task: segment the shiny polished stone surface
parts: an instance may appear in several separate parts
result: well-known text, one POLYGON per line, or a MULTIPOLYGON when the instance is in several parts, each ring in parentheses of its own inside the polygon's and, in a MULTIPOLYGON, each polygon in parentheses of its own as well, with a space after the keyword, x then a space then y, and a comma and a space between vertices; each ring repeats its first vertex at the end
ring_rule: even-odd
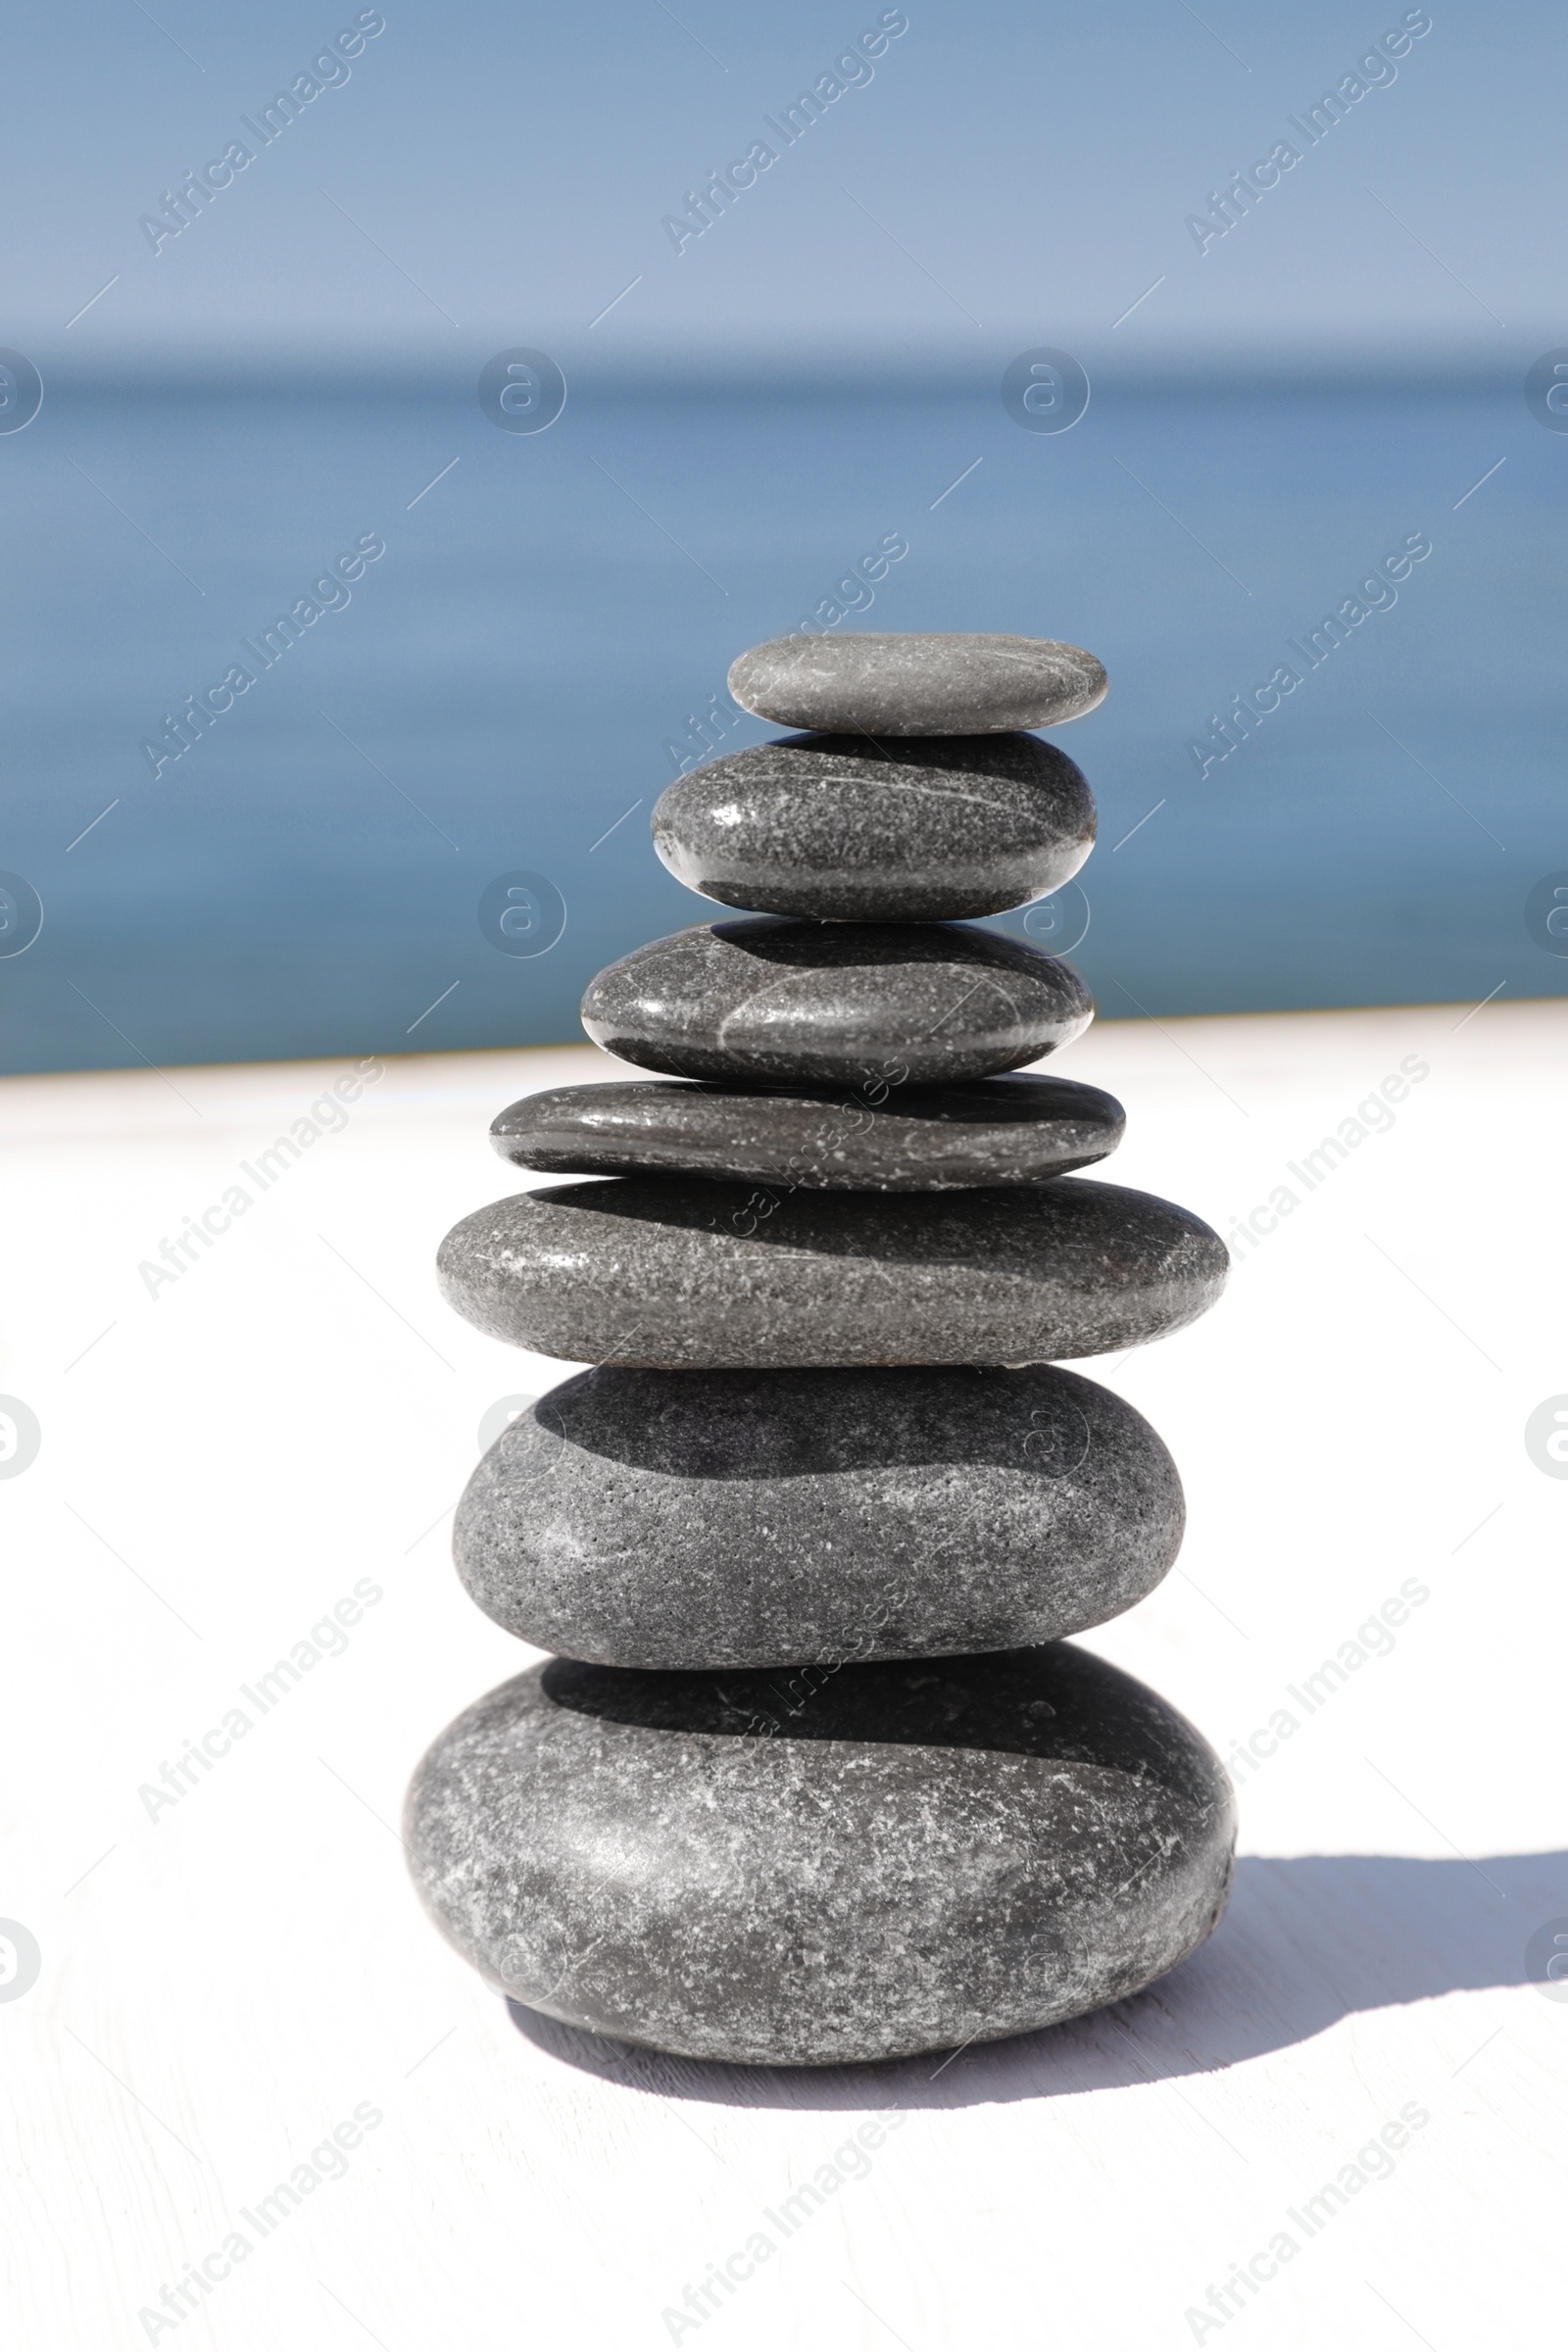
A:
POLYGON ((1071 1042, 1093 1019, 1093 1001, 1073 967, 1002 935, 962 925, 827 925, 764 917, 693 927, 643 947, 598 973, 582 998, 581 1020, 591 1040, 618 1057, 666 1074, 772 1085, 800 1080, 850 1086, 952 1083, 1014 1068, 1071 1042))
POLYGON ((661 859, 688 887, 731 906, 816 919, 906 922, 991 915, 1052 893, 1078 871, 1095 843, 1095 806, 1087 781, 1065 753, 1030 734, 1000 734, 877 742, 859 736, 808 735, 735 752, 693 771, 664 790, 653 812, 653 839, 661 859))
POLYGON ((718 1179, 762 1178, 812 1189, 943 1190, 1045 1181, 1104 1158, 1121 1141, 1126 1116, 1115 1099, 1097 1088, 1048 1075, 1013 1074, 944 1088, 877 1088, 877 1100, 844 1090, 775 1092, 709 1083, 631 1081, 545 1090, 514 1103, 491 1124, 492 1145, 512 1164, 554 1173, 683 1173, 718 1179))

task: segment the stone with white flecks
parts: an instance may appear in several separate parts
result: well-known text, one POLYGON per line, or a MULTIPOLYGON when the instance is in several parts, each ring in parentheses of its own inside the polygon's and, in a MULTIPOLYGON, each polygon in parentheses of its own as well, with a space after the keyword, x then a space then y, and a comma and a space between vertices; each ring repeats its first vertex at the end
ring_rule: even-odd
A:
POLYGON ((793 727, 882 736, 957 735, 1051 726, 1084 715, 1104 698, 1108 682, 1102 662, 1081 648, 1052 640, 1002 634, 857 632, 832 636, 789 636, 768 641, 741 655, 729 669, 728 686, 736 702, 758 715, 793 727))
POLYGON ((1146 1986, 1203 1941, 1230 1891, 1235 1803, 1219 1762, 1190 1725, 1155 1693, 1091 1654, 1054 1642, 987 1656, 818 1669, 793 1703, 769 1674, 645 1673, 554 1658, 494 1690, 447 1728, 421 1762, 409 1794, 404 1831, 416 1887, 440 1929, 500 1991, 558 2020, 692 2057, 777 2066, 843 2064, 1004 2037, 1074 2017, 1146 1986))

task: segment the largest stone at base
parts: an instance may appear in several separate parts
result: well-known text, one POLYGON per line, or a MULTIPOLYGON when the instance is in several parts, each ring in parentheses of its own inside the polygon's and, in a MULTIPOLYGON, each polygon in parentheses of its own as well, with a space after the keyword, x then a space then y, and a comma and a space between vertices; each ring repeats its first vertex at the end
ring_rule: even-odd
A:
POLYGON ((405 1830, 417 1889, 446 1936, 504 1993, 571 2025, 696 2058, 784 2066, 862 2062, 1009 2035, 1068 2019, 1144 1987, 1195 1948, 1215 1925, 1229 1890, 1235 1824, 1230 1783, 1195 1730, 1156 1694, 1085 1651, 1058 1642, 984 1656, 759 1673, 636 1672, 555 1659, 502 1686, 455 1721, 425 1756, 409 1793, 405 1830))

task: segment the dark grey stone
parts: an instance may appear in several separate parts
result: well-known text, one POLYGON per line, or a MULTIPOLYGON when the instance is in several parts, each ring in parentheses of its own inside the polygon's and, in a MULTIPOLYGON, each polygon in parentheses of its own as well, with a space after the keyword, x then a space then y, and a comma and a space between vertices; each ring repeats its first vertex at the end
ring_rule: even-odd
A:
POLYGON ((1231 1880, 1235 1801, 1219 1761, 1181 1715, 1131 1677, 1065 1643, 970 1658, 848 1666, 784 1703, 774 1675, 643 1673, 554 1659, 490 1692, 444 1733, 418 1766, 404 1824, 416 1886, 439 1927, 496 1988, 551 2018, 695 2058, 771 2065, 820 2065, 881 2059, 1014 2034, 1080 2015, 1148 1985, 1202 1942, 1222 1912, 1231 1880))
POLYGON ((524 1098, 500 1114, 489 1131, 496 1151, 513 1164, 553 1173, 680 1173, 718 1178, 775 1180, 813 1189, 857 1189, 882 1192, 942 1190, 1043 1181, 1104 1158, 1122 1139, 1125 1113, 1112 1097, 1093 1087, 1050 1076, 1009 1075, 946 1088, 883 1090, 877 1102, 833 1090, 769 1092, 711 1084, 631 1081, 552 1089, 524 1098))
POLYGON ((1006 1649, 1084 1630, 1127 1610, 1159 1583, 1179 1550, 1185 1511, 1175 1466, 1152 1427, 1119 1396, 1072 1373, 1038 1365, 1020 1370, 947 1368, 695 1372, 597 1368, 560 1386, 519 1414, 481 1460, 458 1508, 454 1551, 467 1592, 497 1622, 538 1648, 626 1668, 778 1667, 787 1693, 793 1666, 1006 1649))
POLYGON ((1004 733, 878 743, 845 735, 803 735, 730 754, 695 770, 667 788, 653 810, 653 842, 663 863, 687 886, 728 906, 818 919, 910 922, 995 914, 1054 891, 1078 870, 1094 846, 1095 807, 1087 782, 1070 758, 1030 734, 1004 733))
POLYGON ((1056 725, 1093 710, 1108 691, 1104 668, 1093 655, 1065 643, 1005 634, 915 634, 865 632, 832 636, 788 636, 766 642, 740 656, 728 671, 728 690, 743 708, 775 722, 799 728, 886 736, 962 735, 1056 725))
POLYGON ((958 925, 825 925, 765 917, 694 927, 645 946, 598 973, 582 998, 581 1022, 593 1041, 624 1060, 672 1075, 774 1085, 799 1081, 844 1085, 943 1084, 1013 1069, 1072 1041, 1093 1018, 1093 1000, 1072 967, 1007 937, 958 925))
POLYGON ((1219 1238, 1191 1212, 1143 1193, 1073 1176, 1045 1185, 922 1195, 769 1190, 677 1178, 624 1177, 537 1191, 495 1202, 461 1221, 444 1240, 437 1259, 443 1295, 462 1315, 493 1336, 568 1361, 677 1368, 904 1364, 1015 1364, 1107 1352, 1157 1338, 1194 1320, 1219 1296, 1230 1261, 1219 1238))

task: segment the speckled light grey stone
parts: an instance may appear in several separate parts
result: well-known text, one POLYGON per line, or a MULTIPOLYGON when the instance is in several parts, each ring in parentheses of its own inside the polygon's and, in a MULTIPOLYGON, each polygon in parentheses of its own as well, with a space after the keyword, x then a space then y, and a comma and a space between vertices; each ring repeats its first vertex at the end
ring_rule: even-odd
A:
POLYGON ((1152 1196, 1076 1176, 1034 1187, 921 1195, 768 1190, 679 1178, 621 1177, 537 1191, 495 1202, 461 1221, 444 1240, 437 1260, 443 1294, 461 1314, 493 1336, 567 1361, 670 1367, 1021 1363, 1102 1353, 1154 1339, 1191 1322, 1218 1297, 1230 1261, 1222 1242, 1199 1217, 1152 1196))
POLYGON ((488 1615, 534 1646, 583 1659, 641 1669, 777 1665, 786 1694, 794 1665, 994 1650, 1049 1641, 1108 1620, 1146 1596, 1172 1565, 1185 1517, 1176 1467, 1152 1427, 1122 1398, 1072 1373, 1038 1365, 1026 1369, 926 1368, 698 1373, 599 1368, 561 1385, 517 1416, 480 1462, 458 1508, 453 1549, 467 1592, 488 1615))
POLYGON ((830 1090, 782 1093, 712 1084, 632 1081, 546 1090, 520 1100, 499 1115, 489 1131, 496 1151, 513 1164, 548 1172, 612 1174, 657 1172, 771 1180, 808 1188, 882 1191, 948 1190, 1047 1180, 1104 1158, 1122 1139, 1125 1113, 1112 1097, 1096 1088, 1052 1076, 1008 1075, 945 1088, 882 1090, 880 1102, 830 1090))
POLYGON ((667 1074, 773 1085, 797 1081, 860 1086, 880 1081, 920 1085, 956 1082, 1017 1067, 1072 1041, 1093 1018, 1093 1000, 1071 966, 1004 936, 959 925, 827 925, 764 917, 694 927, 647 945, 597 974, 583 997, 580 1016, 590 1039, 621 1058, 667 1074))
POLYGON ((877 741, 841 735, 804 735, 726 755, 667 787, 652 812, 654 846, 666 866, 687 886, 730 906, 821 919, 906 922, 994 914, 1054 891, 1078 871, 1094 845, 1095 808, 1087 781, 1066 754, 1027 733, 877 741))
POLYGON ((498 1990, 570 2025, 697 2058, 773 2065, 847 2064, 999 2038, 1071 2018, 1146 1986, 1202 1942, 1225 1906, 1232 1865, 1235 1802, 1219 1761, 1188 1723, 1150 1690, 1086 1652, 1052 1643, 979 1658, 845 1666, 790 1712, 771 1675, 641 1673, 554 1659, 496 1690, 456 1720, 419 1764, 404 1826, 416 1886, 439 1927, 498 1990))
POLYGON ((767 719, 796 728, 883 736, 959 735, 1035 728, 1062 723, 1095 709, 1108 691, 1105 670, 1093 654, 1058 641, 991 633, 928 634, 862 632, 832 636, 788 636, 765 642, 739 657, 728 671, 728 689, 740 707, 767 719))

